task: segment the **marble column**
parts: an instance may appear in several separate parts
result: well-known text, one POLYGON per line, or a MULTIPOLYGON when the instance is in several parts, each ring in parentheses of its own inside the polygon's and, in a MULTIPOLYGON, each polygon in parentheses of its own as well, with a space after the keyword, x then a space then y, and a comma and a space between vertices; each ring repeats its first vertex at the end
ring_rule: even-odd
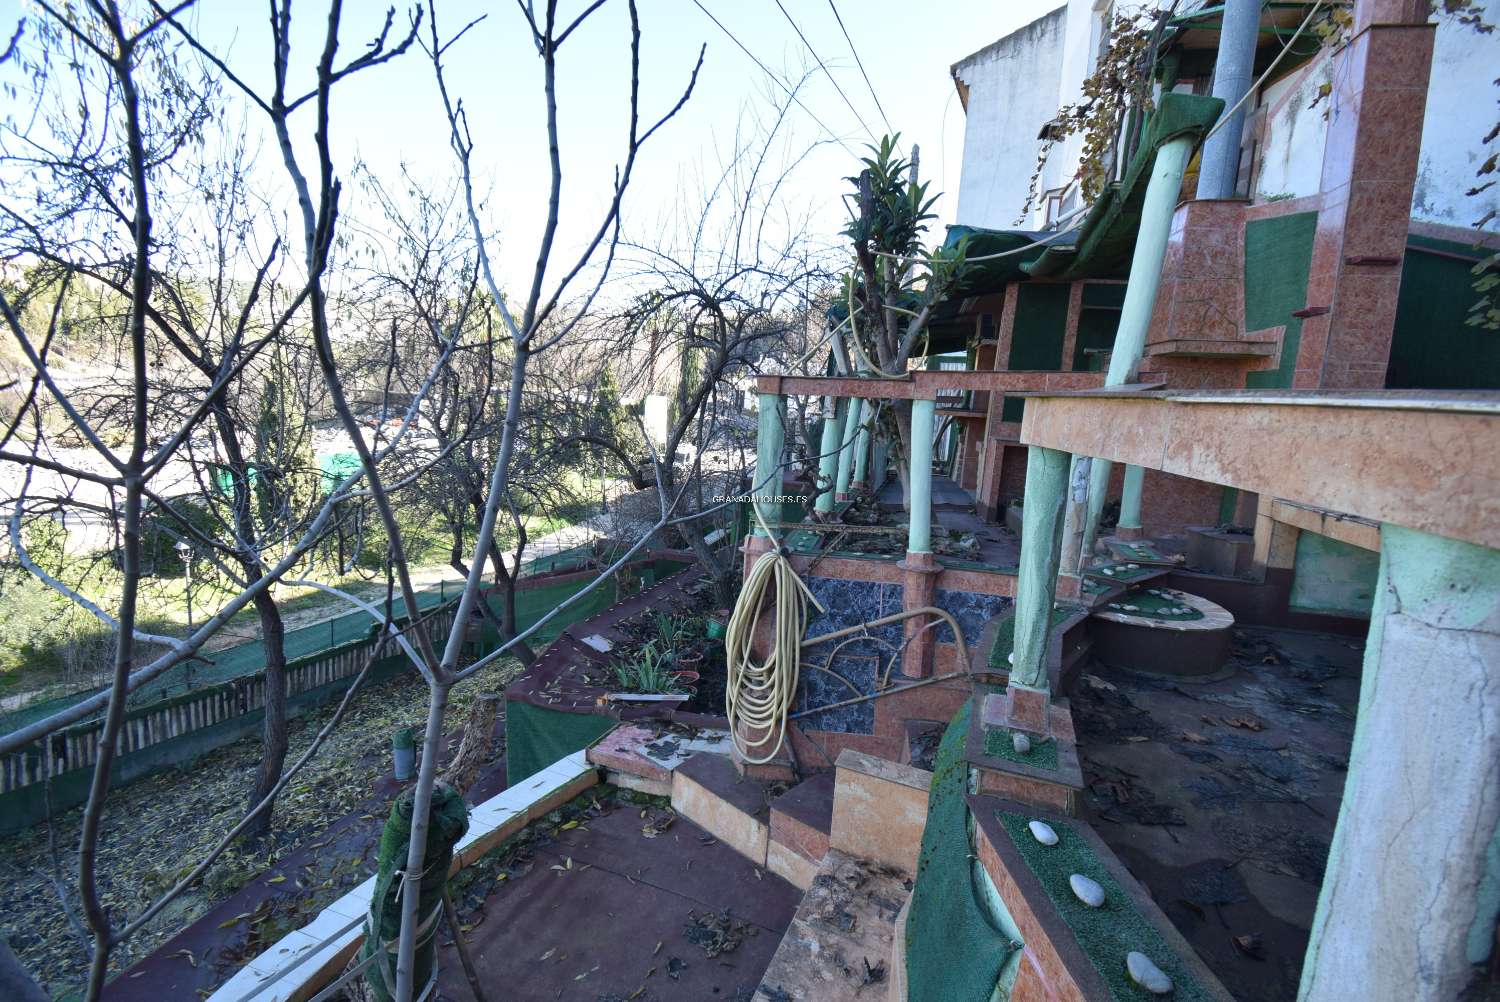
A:
POLYGON ((835 500, 835 485, 839 456, 839 437, 842 426, 837 397, 825 397, 821 439, 819 447, 819 493, 815 502, 815 510, 822 514, 829 514, 833 511, 835 500))
POLYGON ((1500 680, 1500 551, 1392 525, 1383 525, 1379 579, 1366 646, 1355 730, 1343 796, 1304 962, 1299 997, 1304 1002, 1342 1002, 1356 984, 1360 998, 1372 1002, 1436 1002, 1458 998, 1482 979, 1496 945, 1496 922, 1500 907, 1500 680))
POLYGON ((1044 735, 1050 733, 1048 718, 1050 687, 1047 670, 1047 650, 1059 568, 1072 457, 1067 453, 1031 445, 1029 449, 1023 510, 1023 528, 1015 610, 1014 657, 1006 693, 1006 716, 1010 727, 1044 735))
MULTIPOLYGON (((899 565, 903 572, 903 609, 910 610, 933 605, 937 578, 941 570, 931 550, 931 473, 935 400, 915 400, 911 410, 911 443, 908 541, 905 558, 899 565)), ((902 674, 908 678, 921 678, 931 675, 937 628, 925 629, 930 621, 929 616, 907 618, 904 629, 907 641, 902 660, 902 674)))

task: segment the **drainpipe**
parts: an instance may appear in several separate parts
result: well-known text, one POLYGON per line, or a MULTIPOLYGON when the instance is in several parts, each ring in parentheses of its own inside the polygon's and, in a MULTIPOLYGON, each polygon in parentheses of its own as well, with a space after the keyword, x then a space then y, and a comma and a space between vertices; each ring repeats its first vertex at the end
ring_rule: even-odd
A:
POLYGON ((935 400, 916 400, 912 402, 911 419, 910 498, 909 532, 907 550, 914 553, 930 553, 931 517, 932 443, 935 412, 935 400))
POLYGON ((820 514, 829 514, 833 511, 835 499, 834 485, 839 461, 839 439, 842 426, 838 409, 838 398, 829 396, 824 398, 824 419, 819 450, 819 489, 828 488, 817 496, 814 509, 820 514))
MULTIPOLYGON (((762 504, 761 498, 778 496, 782 493, 781 458, 784 444, 785 399, 779 394, 760 393, 759 404, 756 466, 755 479, 751 488, 752 502, 759 510, 762 517, 769 524, 780 519, 780 504, 762 504)), ((754 536, 766 537, 766 533, 760 526, 758 520, 752 518, 754 536)))
MULTIPOLYGON (((1195 141, 1191 134, 1170 139, 1158 150, 1144 199, 1140 225, 1134 249, 1129 278, 1105 382, 1106 387, 1125 384, 1135 376, 1143 352, 1161 276, 1173 216, 1185 169, 1195 141)), ((1091 557, 1112 465, 1108 460, 1096 459, 1092 465, 1088 511, 1082 549, 1084 561, 1091 557)), ((1134 484, 1133 497, 1122 499, 1122 508, 1140 512, 1140 476, 1127 477, 1127 486, 1134 484)))
POLYGON ((1215 133, 1206 140, 1202 153, 1197 192, 1197 199, 1226 199, 1234 196, 1237 185, 1245 111, 1243 106, 1236 107, 1250 87, 1262 5, 1260 0, 1226 0, 1214 73, 1212 95, 1225 101, 1225 107, 1236 109, 1215 133))

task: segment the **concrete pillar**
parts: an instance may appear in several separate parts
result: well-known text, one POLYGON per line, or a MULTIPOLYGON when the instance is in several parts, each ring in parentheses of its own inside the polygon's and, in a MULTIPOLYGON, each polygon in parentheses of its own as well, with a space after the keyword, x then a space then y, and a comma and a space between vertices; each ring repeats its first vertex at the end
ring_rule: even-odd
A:
POLYGON ((822 514, 831 514, 835 500, 835 483, 839 458, 839 437, 842 425, 838 408, 839 401, 833 397, 826 397, 824 403, 824 418, 819 449, 819 488, 824 492, 819 494, 815 502, 815 510, 822 514))
POLYGON ((1141 518, 1141 494, 1144 477, 1144 468, 1134 465, 1127 465, 1124 474, 1121 510, 1117 528, 1119 537, 1132 539, 1140 538, 1143 533, 1141 518))
POLYGON ((1338 113, 1329 115, 1320 180, 1320 200, 1293 383, 1294 388, 1360 389, 1385 387, 1420 154, 1436 25, 1429 22, 1432 7, 1423 0, 1358 0, 1351 39, 1333 56, 1332 91, 1326 103, 1338 113))
POLYGON ((935 400, 914 400, 911 411, 911 438, 909 519, 908 552, 930 552, 931 516, 932 440, 935 412, 935 400))
POLYGON ((1065 516, 1071 461, 1070 454, 1033 445, 1029 449, 1023 512, 1023 527, 1015 612, 1014 659, 1007 689, 1007 719, 1012 727, 1044 735, 1051 731, 1048 724, 1049 688, 1046 651, 1050 633, 1065 516))
MULTIPOLYGON (((1181 136, 1167 142, 1158 150, 1147 187, 1119 324, 1113 344, 1105 386, 1124 385, 1133 378, 1142 357, 1158 290, 1174 212, 1184 172, 1194 144, 1193 136, 1181 136)), ((1093 465, 1083 548, 1086 558, 1092 555, 1112 464, 1106 460, 1097 460, 1093 465)), ((1138 511, 1140 487, 1138 482, 1131 505, 1138 511)))
MULTIPOLYGON (((932 400, 916 400, 911 404, 910 515, 906 557, 899 565, 903 573, 903 608, 910 610, 932 605, 935 599, 937 577, 942 570, 930 548, 931 524, 931 479, 933 436, 936 402, 932 400)), ((923 678, 931 674, 937 629, 925 629, 931 619, 924 616, 906 619, 904 629, 906 644, 902 660, 902 674, 908 678, 923 678)))
POLYGON ((1460 998, 1495 950, 1497 913, 1500 909, 1500 690, 1495 667, 1500 664, 1500 551, 1384 524, 1378 589, 1373 607, 1348 776, 1303 967, 1299 998, 1305 1002, 1332 1002, 1349 998, 1352 985, 1369 1002, 1432 1002, 1460 998))
POLYGON ((853 471, 855 446, 862 408, 862 401, 851 397, 846 403, 843 428, 841 428, 839 442, 840 449, 838 459, 836 483, 836 496, 838 500, 847 500, 853 471))
POLYGON ((853 478, 851 489, 856 492, 869 488, 869 467, 871 440, 871 426, 874 410, 873 405, 868 401, 861 401, 860 420, 856 439, 853 478))
POLYGON ((1081 594, 1081 572, 1086 563, 1082 549, 1091 471, 1094 460, 1089 457, 1073 456, 1071 460, 1060 555, 1057 592, 1063 597, 1076 598, 1081 594))
MULTIPOLYGON (((780 505, 773 503, 764 503, 764 498, 779 496, 782 492, 782 475, 781 458, 784 445, 786 402, 782 395, 761 393, 759 399, 756 469, 751 491, 753 506, 767 523, 774 523, 780 519, 780 505)), ((753 534, 759 536, 767 535, 752 512, 753 534)))
MULTIPOLYGON (((1226 0, 1214 72, 1212 94, 1224 101, 1226 110, 1233 108, 1244 97, 1250 86, 1262 4, 1261 0, 1226 0)), ((1234 196, 1238 176, 1245 110, 1243 104, 1220 123, 1220 129, 1206 140, 1202 152, 1197 192, 1197 199, 1226 199, 1234 196)))

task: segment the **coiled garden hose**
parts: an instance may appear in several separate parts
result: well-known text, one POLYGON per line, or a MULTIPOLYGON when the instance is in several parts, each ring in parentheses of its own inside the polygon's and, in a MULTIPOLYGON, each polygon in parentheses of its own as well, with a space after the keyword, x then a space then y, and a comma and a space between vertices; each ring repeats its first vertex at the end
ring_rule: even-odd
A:
POLYGON ((788 713, 797 691, 801 646, 808 601, 823 610, 796 572, 778 544, 757 559, 743 585, 726 630, 727 693, 726 712, 731 737, 742 760, 750 764, 767 764, 778 754, 785 739, 788 713), (762 613, 768 608, 774 612, 774 629, 769 651, 763 660, 756 661, 752 648, 762 613), (774 596, 767 606, 767 588, 774 588, 774 596))

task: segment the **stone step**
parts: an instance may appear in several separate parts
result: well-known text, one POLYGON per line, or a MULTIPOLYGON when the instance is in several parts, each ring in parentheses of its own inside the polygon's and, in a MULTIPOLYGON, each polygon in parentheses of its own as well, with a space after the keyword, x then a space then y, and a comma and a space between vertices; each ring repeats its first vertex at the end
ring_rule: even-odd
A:
POLYGON ((648 722, 640 724, 622 724, 587 750, 587 761, 605 770, 605 781, 617 786, 657 796, 671 797, 673 784, 672 777, 675 770, 696 755, 705 754, 727 757, 732 750, 727 731, 673 727, 648 722))
POLYGON ((764 782, 741 774, 732 761, 726 756, 698 754, 673 770, 671 800, 675 811, 759 866, 766 867, 770 830, 770 802, 784 790, 783 784, 764 782))
POLYGON ((904 874, 831 848, 823 859, 753 998, 758 1002, 867 1002, 892 997, 892 961, 898 918, 902 918, 909 891, 904 874))
POLYGON ((829 833, 832 825, 835 779, 835 771, 829 770, 814 776, 791 788, 770 803, 769 838, 766 862, 767 868, 805 891, 809 887, 818 867, 829 848, 829 833))

